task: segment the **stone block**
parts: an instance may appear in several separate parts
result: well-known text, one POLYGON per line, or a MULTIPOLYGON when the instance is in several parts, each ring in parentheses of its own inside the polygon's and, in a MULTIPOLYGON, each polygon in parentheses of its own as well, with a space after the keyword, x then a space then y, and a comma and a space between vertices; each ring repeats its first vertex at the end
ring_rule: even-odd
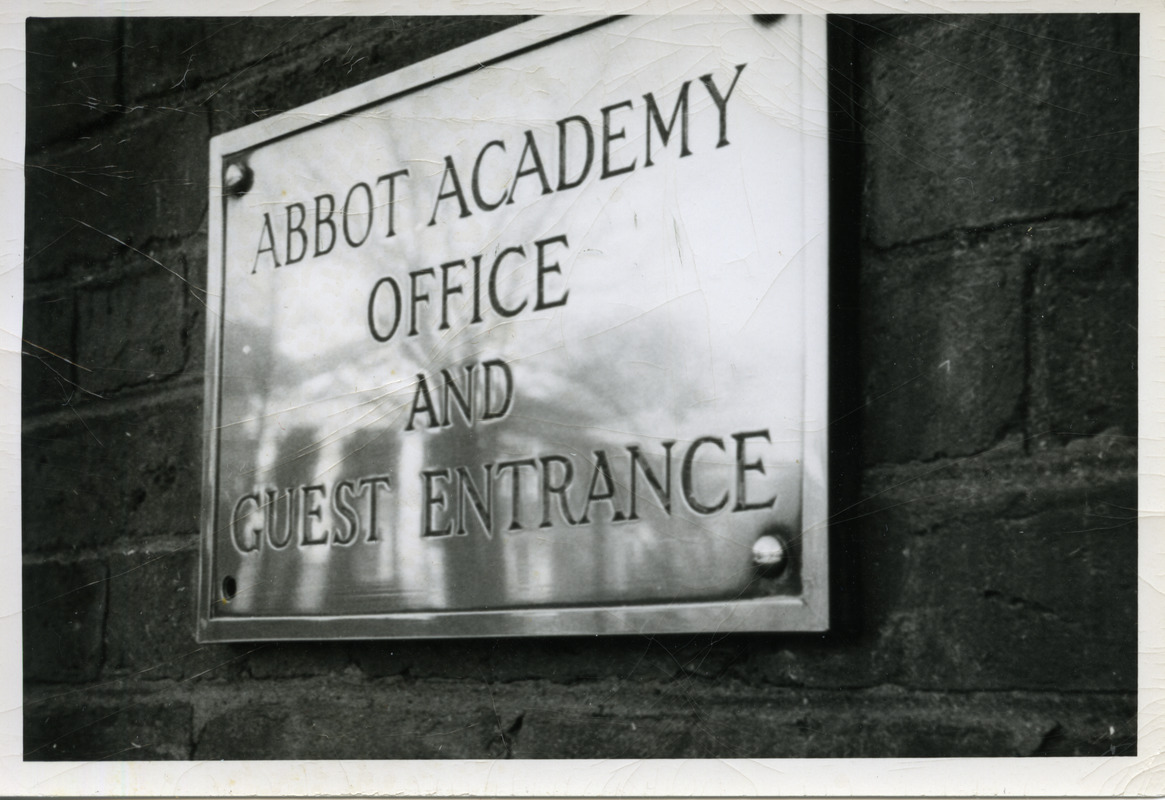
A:
POLYGON ((898 685, 936 690, 1128 691, 1136 686, 1137 641, 1136 624, 1137 501, 1135 476, 1130 469, 1107 475, 1099 471, 1071 471, 1039 479, 1029 471, 1013 471, 1001 464, 996 477, 986 480, 952 470, 944 477, 886 474, 889 483, 870 493, 877 499, 863 525, 866 534, 860 546, 876 560, 878 571, 863 578, 876 584, 880 597, 866 606, 881 642, 901 649, 899 672, 891 678, 898 685))
POLYGON ((256 44, 265 34, 275 45, 267 48, 268 64, 264 74, 254 71, 231 81, 231 91, 213 94, 213 134, 221 133, 324 97, 452 49, 524 20, 520 16, 491 18, 469 17, 382 17, 348 21, 326 20, 305 21, 256 34, 248 25, 229 26, 220 31, 218 46, 252 52, 254 57, 261 56, 256 44), (299 50, 296 43, 320 36, 309 49, 299 50))
POLYGON ((196 678, 215 679, 239 675, 247 653, 263 645, 199 645, 195 640, 198 564, 197 552, 192 542, 189 548, 169 552, 156 549, 110 559, 109 598, 106 643, 106 674, 113 675, 129 673, 142 680, 169 678, 196 678))
POLYGON ((61 407, 77 398, 74 339, 75 317, 75 300, 71 289, 60 290, 26 296, 23 312, 22 376, 22 405, 26 413, 30 409, 61 407))
POLYGON ((341 672, 350 664, 347 642, 341 641, 326 642, 265 642, 246 657, 246 666, 252 677, 260 679, 276 679, 296 677, 314 677, 341 672))
POLYGON ((859 28, 864 47, 858 51, 865 83, 862 99, 865 151, 867 238, 880 247, 931 238, 952 230, 991 227, 1007 221, 1076 214, 1119 204, 1136 198, 1138 166, 1138 19, 1136 15, 1057 14, 1051 15, 1000 15, 881 18, 876 26, 859 28))
MULTIPOLYGON (((785 690, 749 695, 748 690, 736 688, 714 694, 668 690, 623 708, 595 708, 574 698, 557 698, 552 711, 546 705, 525 711, 510 748, 515 758, 855 758, 1020 757, 1045 753, 1052 741, 1075 742, 1102 721, 1122 717, 1132 707, 1131 696, 1063 700, 1022 694, 941 695, 887 689, 862 692, 796 692, 785 690)), ((1103 738, 1109 747, 1131 747, 1129 728, 1105 730, 1103 738)), ((1096 755, 1100 747, 1081 751, 1096 755)))
POLYGON ((230 699, 219 698, 197 734, 194 758, 215 759, 432 758, 662 758, 1019 757, 1044 754, 1098 755, 1113 749, 1126 752, 1135 747, 1135 694, 957 693, 913 692, 891 687, 859 691, 813 691, 752 687, 729 681, 713 685, 670 680, 621 690, 619 681, 584 682, 565 687, 534 681, 493 686, 451 681, 398 681, 358 686, 334 680, 293 687, 262 700, 245 690, 230 699))
POLYGON ((27 109, 26 124, 30 149, 76 134, 105 120, 118 109, 120 101, 121 21, 115 17, 101 18, 29 18, 26 23, 27 109))
POLYGON ((352 644, 353 660, 367 676, 374 678, 399 675, 422 679, 435 678, 477 680, 502 683, 538 679, 567 684, 614 678, 638 683, 687 676, 713 679, 724 674, 748 650, 748 637, 728 637, 718 634, 682 636, 662 635, 646 639, 639 637, 542 637, 530 639, 482 639, 478 640, 369 642, 352 644))
POLYGON ((107 396, 123 388, 163 380, 181 372, 186 362, 186 307, 190 290, 183 276, 185 265, 169 258, 168 266, 176 275, 152 264, 152 271, 128 275, 119 281, 82 289, 78 296, 77 348, 78 384, 96 395, 107 396))
POLYGON ((25 708, 24 719, 24 760, 29 761, 138 761, 189 758, 193 716, 191 704, 180 701, 155 701, 126 698, 119 703, 105 705, 82 699, 71 704, 44 703, 25 708))
POLYGON ((81 550, 109 541, 122 533, 125 511, 122 504, 124 464, 118 457, 119 443, 99 420, 87 421, 85 411, 78 411, 79 418, 54 425, 25 430, 22 436, 22 545, 25 552, 55 549, 81 550))
POLYGON ((1006 242, 990 239, 881 255, 871 253, 861 278, 860 349, 864 403, 862 408, 864 456, 867 463, 897 462, 967 455, 985 450, 1022 423, 1025 361, 1024 334, 1024 257, 1007 250, 1006 242))
POLYGON ((303 51, 301 57, 310 60, 319 47, 321 38, 339 30, 353 31, 368 21, 362 20, 316 17, 254 17, 208 18, 204 21, 205 38, 190 50, 195 56, 193 63, 196 73, 201 73, 206 81, 204 89, 228 93, 240 80, 244 81, 257 71, 264 71, 287 61, 303 51))
POLYGON ((361 689, 358 696, 318 690, 312 702, 249 702, 214 713, 199 732, 194 751, 195 759, 389 759, 484 758, 505 756, 504 750, 492 745, 499 738, 496 717, 492 708, 475 705, 469 707, 455 702, 439 703, 435 695, 421 702, 411 693, 404 698, 396 697, 392 687, 382 691, 361 689))
POLYGON ((1072 451, 1027 458, 1019 445, 971 459, 866 470, 860 501, 836 514, 834 548, 845 548, 851 557, 830 576, 852 610, 853 618, 835 619, 832 631, 823 635, 746 637, 746 650, 728 667, 724 677, 755 686, 767 684, 820 689, 852 689, 889 684, 938 691, 1127 691, 1136 686, 1136 443, 1117 437, 1078 442, 1072 451))
POLYGON ((119 418, 121 434, 129 451, 125 482, 126 533, 139 536, 154 534, 188 534, 198 531, 201 509, 203 404, 201 395, 182 397, 148 406, 138 411, 136 415, 119 418))
POLYGON ((1137 229, 1134 209, 1122 214, 1101 230, 1082 230, 1080 238, 1040 250, 1032 302, 1031 430, 1045 444, 1112 429, 1131 436, 1137 433, 1138 393, 1137 369, 1138 347, 1138 286, 1137 229))
POLYGON ((23 438, 22 467, 23 534, 25 551, 89 547, 111 541, 120 536, 194 533, 198 530, 200 509, 202 398, 179 398, 108 412, 93 403, 77 407, 74 416, 54 423, 26 427, 23 438))
POLYGON ((81 682, 94 679, 100 672, 102 665, 102 642, 107 599, 107 569, 97 560, 63 564, 49 563, 26 565, 23 569, 23 620, 24 680, 29 681, 52 682, 81 682))
POLYGON ((186 360, 184 370, 188 375, 204 375, 207 361, 206 326, 210 300, 206 292, 208 264, 206 248, 203 240, 197 238, 183 247, 183 257, 186 264, 188 284, 184 287, 186 312, 183 324, 183 334, 186 353, 186 360))
POLYGON ((1035 755, 1053 757, 1085 757, 1134 756, 1138 754, 1137 735, 1137 718, 1135 696, 1130 696, 1101 700, 1094 703, 1092 707, 1071 715, 1057 715, 1056 724, 1046 735, 1035 755))
POLYGON ((129 246, 148 253, 151 240, 173 240, 192 236, 204 223, 207 207, 208 127, 206 108, 182 109, 152 106, 135 108, 82 141, 29 156, 26 171, 26 260, 30 269, 41 269, 41 263, 84 265, 85 270, 109 261, 112 256, 131 252, 129 246))
POLYGON ((168 105, 182 106, 184 97, 198 88, 209 75, 229 68, 216 63, 214 48, 206 47, 211 19, 199 17, 157 17, 151 18, 131 17, 125 19, 124 45, 125 49, 123 85, 128 104, 138 104, 148 99, 166 96, 168 105))

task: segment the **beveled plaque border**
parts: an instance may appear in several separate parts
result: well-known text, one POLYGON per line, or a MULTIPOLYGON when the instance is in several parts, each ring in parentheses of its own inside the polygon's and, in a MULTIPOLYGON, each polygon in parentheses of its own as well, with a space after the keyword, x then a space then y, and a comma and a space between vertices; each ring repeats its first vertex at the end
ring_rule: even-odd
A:
MULTIPOLYGON (((537 606, 494 610, 383 613, 339 616, 333 615, 214 617, 210 609, 221 600, 215 584, 214 557, 219 468, 225 250, 226 199, 224 173, 233 158, 364 109, 405 96, 508 59, 616 22, 620 18, 586 19, 552 16, 535 19, 303 106, 212 138, 209 151, 208 300, 203 446, 203 484, 196 639, 201 643, 241 641, 312 639, 443 638, 567 635, 762 632, 812 632, 828 630, 830 621, 829 540, 829 480, 811 492, 802 480, 801 594, 741 600, 564 607, 537 606)), ((811 463, 828 479, 828 471, 830 246, 832 231, 819 243, 821 270, 805 270, 805 351, 823 354, 819 364, 805 359, 803 470, 811 463)), ((802 87, 827 78, 827 24, 823 14, 801 18, 802 87), (814 70, 804 67, 812 58, 814 70)), ((827 141, 820 146, 826 172, 801 186, 805 218, 820 218, 829 229, 831 150, 827 141)), ((817 114, 821 131, 830 130, 827 96, 817 114)))

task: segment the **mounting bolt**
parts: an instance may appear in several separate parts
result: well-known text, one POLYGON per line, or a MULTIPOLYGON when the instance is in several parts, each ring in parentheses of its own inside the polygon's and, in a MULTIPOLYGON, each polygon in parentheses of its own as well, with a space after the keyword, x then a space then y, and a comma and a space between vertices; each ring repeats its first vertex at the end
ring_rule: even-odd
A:
POLYGON ((253 183, 253 172, 246 164, 239 162, 233 162, 226 166, 224 174, 224 189, 226 193, 236 196, 240 196, 246 193, 251 187, 253 183))
POLYGON ((237 580, 232 576, 228 575, 223 578, 222 585, 222 599, 224 603, 228 603, 233 600, 237 593, 237 580))
POLYGON ((753 565, 767 572, 777 572, 784 566, 787 556, 787 548, 781 539, 777 536, 766 534, 758 538, 754 544, 752 549, 753 565))

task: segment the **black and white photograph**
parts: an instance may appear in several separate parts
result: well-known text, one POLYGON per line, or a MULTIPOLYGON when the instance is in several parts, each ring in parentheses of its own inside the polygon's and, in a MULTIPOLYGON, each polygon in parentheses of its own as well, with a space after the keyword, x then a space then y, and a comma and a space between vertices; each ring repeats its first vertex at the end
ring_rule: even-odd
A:
POLYGON ((1160 375, 1155 244, 1162 144, 1152 95, 1160 14, 1135 5, 994 13, 878 6, 577 9, 570 15, 471 5, 428 10, 359 4, 204 11, 158 1, 136 9, 38 6, 5 19, 22 37, 23 116, 9 171, 23 172, 5 288, 12 287, 10 502, 21 511, 13 664, 12 794, 760 794, 897 793, 1162 794, 1149 652, 1159 652, 1156 528, 1160 375))

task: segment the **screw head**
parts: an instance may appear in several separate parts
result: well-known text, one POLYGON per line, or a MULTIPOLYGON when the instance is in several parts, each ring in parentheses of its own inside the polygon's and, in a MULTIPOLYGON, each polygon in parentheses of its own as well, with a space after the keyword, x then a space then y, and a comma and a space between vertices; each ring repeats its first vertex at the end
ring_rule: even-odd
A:
POLYGON ((244 194, 250 189, 253 181, 253 173, 247 165, 239 162, 234 162, 227 165, 224 174, 224 190, 229 194, 237 196, 244 194))
POLYGON ((754 565, 767 571, 779 569, 785 562, 787 555, 786 547, 779 537, 767 534, 758 538, 753 545, 752 554, 754 565))

